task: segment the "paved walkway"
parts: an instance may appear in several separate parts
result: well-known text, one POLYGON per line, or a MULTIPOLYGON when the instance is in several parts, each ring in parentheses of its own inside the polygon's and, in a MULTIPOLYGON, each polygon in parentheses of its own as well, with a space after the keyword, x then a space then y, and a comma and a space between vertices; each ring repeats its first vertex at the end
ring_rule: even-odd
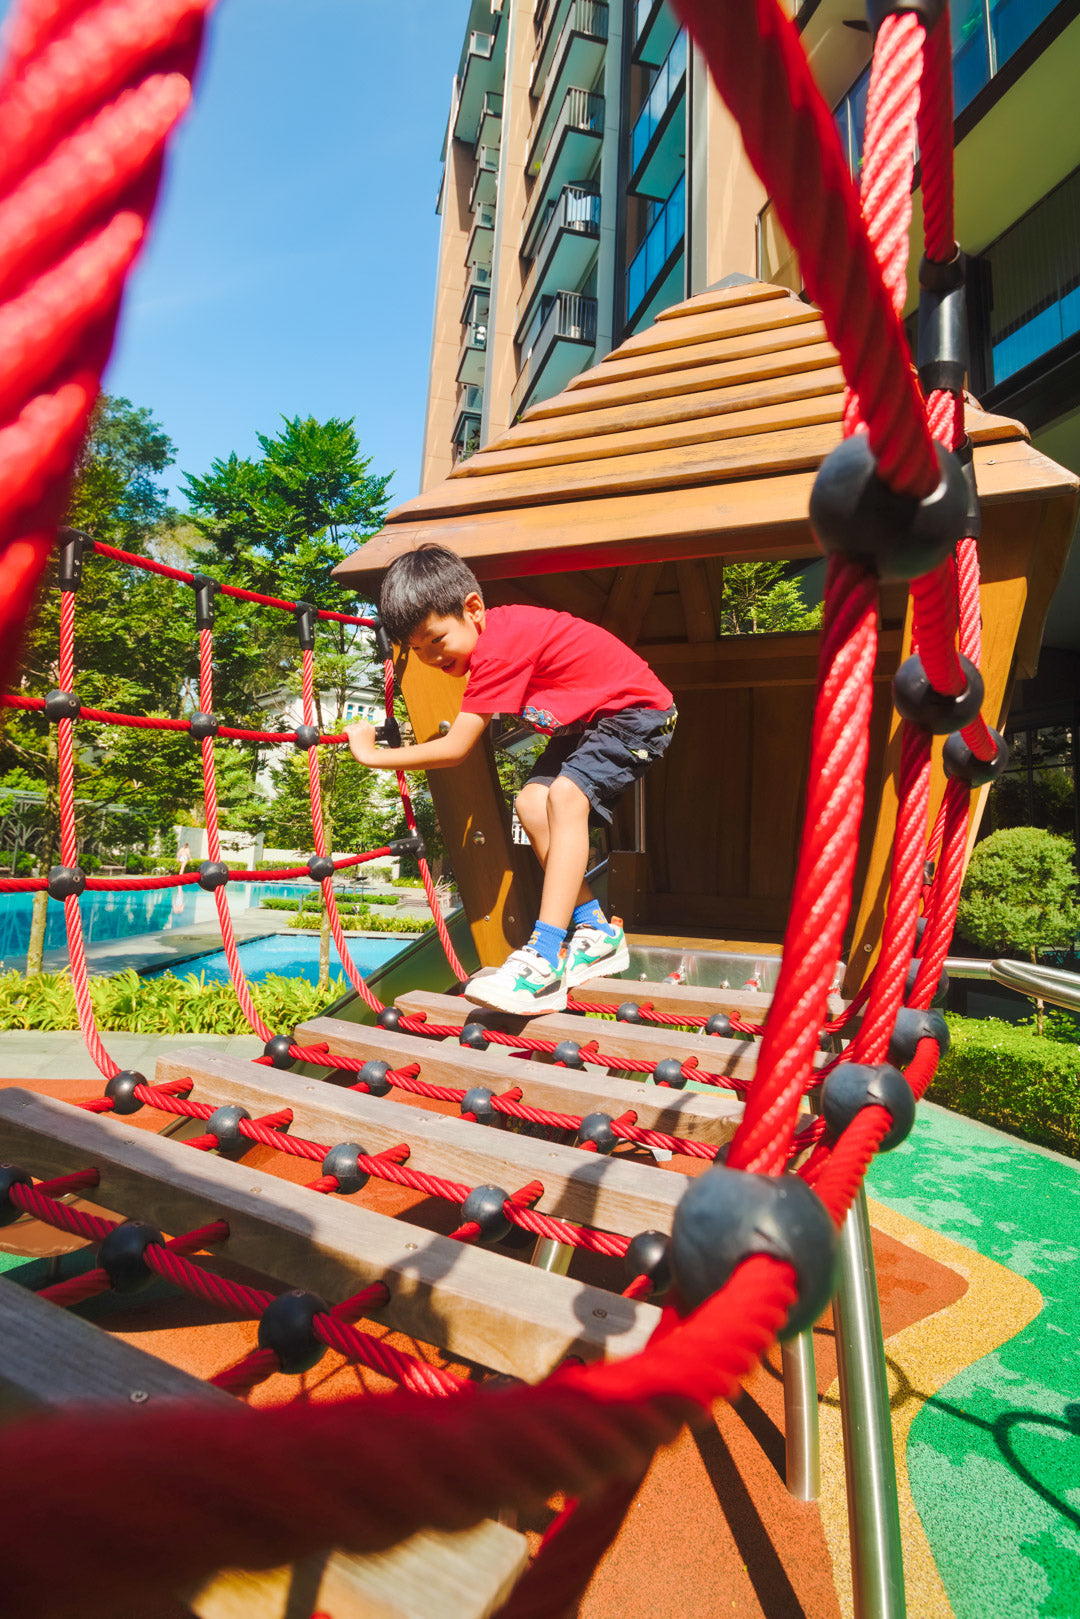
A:
MULTIPOLYGON (((0 1079, 75 1079, 97 1077, 97 1071, 79 1032, 5 1031, 0 1037, 0 1079)), ((109 1031, 105 1036, 108 1051, 122 1068, 131 1068, 152 1079, 157 1055, 167 1049, 198 1045, 238 1057, 251 1058, 262 1055, 262 1042, 252 1035, 231 1035, 209 1034, 147 1035, 109 1031)))

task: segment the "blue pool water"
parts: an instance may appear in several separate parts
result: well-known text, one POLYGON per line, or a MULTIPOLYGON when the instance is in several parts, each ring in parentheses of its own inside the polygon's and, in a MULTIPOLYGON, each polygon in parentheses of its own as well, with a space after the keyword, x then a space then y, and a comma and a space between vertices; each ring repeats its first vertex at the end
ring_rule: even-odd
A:
MULTIPOLYGON (((248 941, 239 946, 239 956, 245 973, 251 982, 259 983, 269 974, 303 978, 313 984, 318 982, 319 941, 317 937, 276 934, 262 939, 248 941)), ((365 976, 390 960, 412 941, 406 938, 390 936, 382 938, 349 938, 349 952, 359 971, 365 976)), ((160 976, 162 971, 168 971, 174 976, 197 979, 202 975, 207 983, 229 981, 229 971, 224 951, 215 953, 152 972, 146 976, 160 976)), ((331 940, 330 953, 331 976, 345 973, 338 954, 331 940)))
MULTIPOLYGON (((181 888, 146 891, 110 892, 86 892, 79 898, 84 937, 91 944, 186 928, 194 923, 213 920, 217 914, 214 896, 193 883, 181 888)), ((0 894, 0 969, 23 966, 30 935, 33 895, 28 893, 0 894)), ((313 885, 296 883, 230 884, 227 892, 231 912, 242 912, 256 907, 260 896, 298 896, 311 891, 313 885)), ((48 900, 45 950, 67 948, 63 903, 48 900)))

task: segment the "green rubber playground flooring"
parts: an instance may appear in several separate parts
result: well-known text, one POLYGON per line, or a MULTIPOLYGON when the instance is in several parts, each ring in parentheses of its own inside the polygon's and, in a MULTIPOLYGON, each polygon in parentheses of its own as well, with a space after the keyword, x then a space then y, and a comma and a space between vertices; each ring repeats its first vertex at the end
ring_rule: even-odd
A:
POLYGON ((1048 1153, 939 1108, 924 1106, 909 1142, 874 1162, 867 1182, 871 1197, 1024 1276, 1043 1295, 1043 1308, 1019 1334, 954 1377, 930 1397, 910 1428, 907 1458, 912 1494, 957 1619, 1076 1619, 1080 1614, 1080 1163, 1048 1153))

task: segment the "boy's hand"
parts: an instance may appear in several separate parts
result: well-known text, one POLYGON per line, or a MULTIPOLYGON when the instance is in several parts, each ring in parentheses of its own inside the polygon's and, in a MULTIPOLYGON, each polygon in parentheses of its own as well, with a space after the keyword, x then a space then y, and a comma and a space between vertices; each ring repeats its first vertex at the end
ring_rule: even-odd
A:
POLYGON ((347 738, 350 751, 354 759, 361 764, 369 767, 373 765, 377 751, 375 726, 362 722, 344 727, 344 733, 347 738))

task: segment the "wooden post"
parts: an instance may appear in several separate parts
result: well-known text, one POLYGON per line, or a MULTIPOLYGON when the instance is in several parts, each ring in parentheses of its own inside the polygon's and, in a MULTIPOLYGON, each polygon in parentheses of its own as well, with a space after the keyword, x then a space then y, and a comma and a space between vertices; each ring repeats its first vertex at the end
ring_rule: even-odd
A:
MULTIPOLYGON (((511 837, 509 815, 498 779, 491 740, 487 735, 463 763, 451 769, 430 772, 428 782, 452 868, 482 965, 497 965, 529 936, 539 904, 539 869, 529 849, 517 850, 511 837)), ((398 666, 401 690, 418 743, 438 737, 442 724, 452 722, 459 710, 466 681, 423 666, 414 656, 398 666)))

